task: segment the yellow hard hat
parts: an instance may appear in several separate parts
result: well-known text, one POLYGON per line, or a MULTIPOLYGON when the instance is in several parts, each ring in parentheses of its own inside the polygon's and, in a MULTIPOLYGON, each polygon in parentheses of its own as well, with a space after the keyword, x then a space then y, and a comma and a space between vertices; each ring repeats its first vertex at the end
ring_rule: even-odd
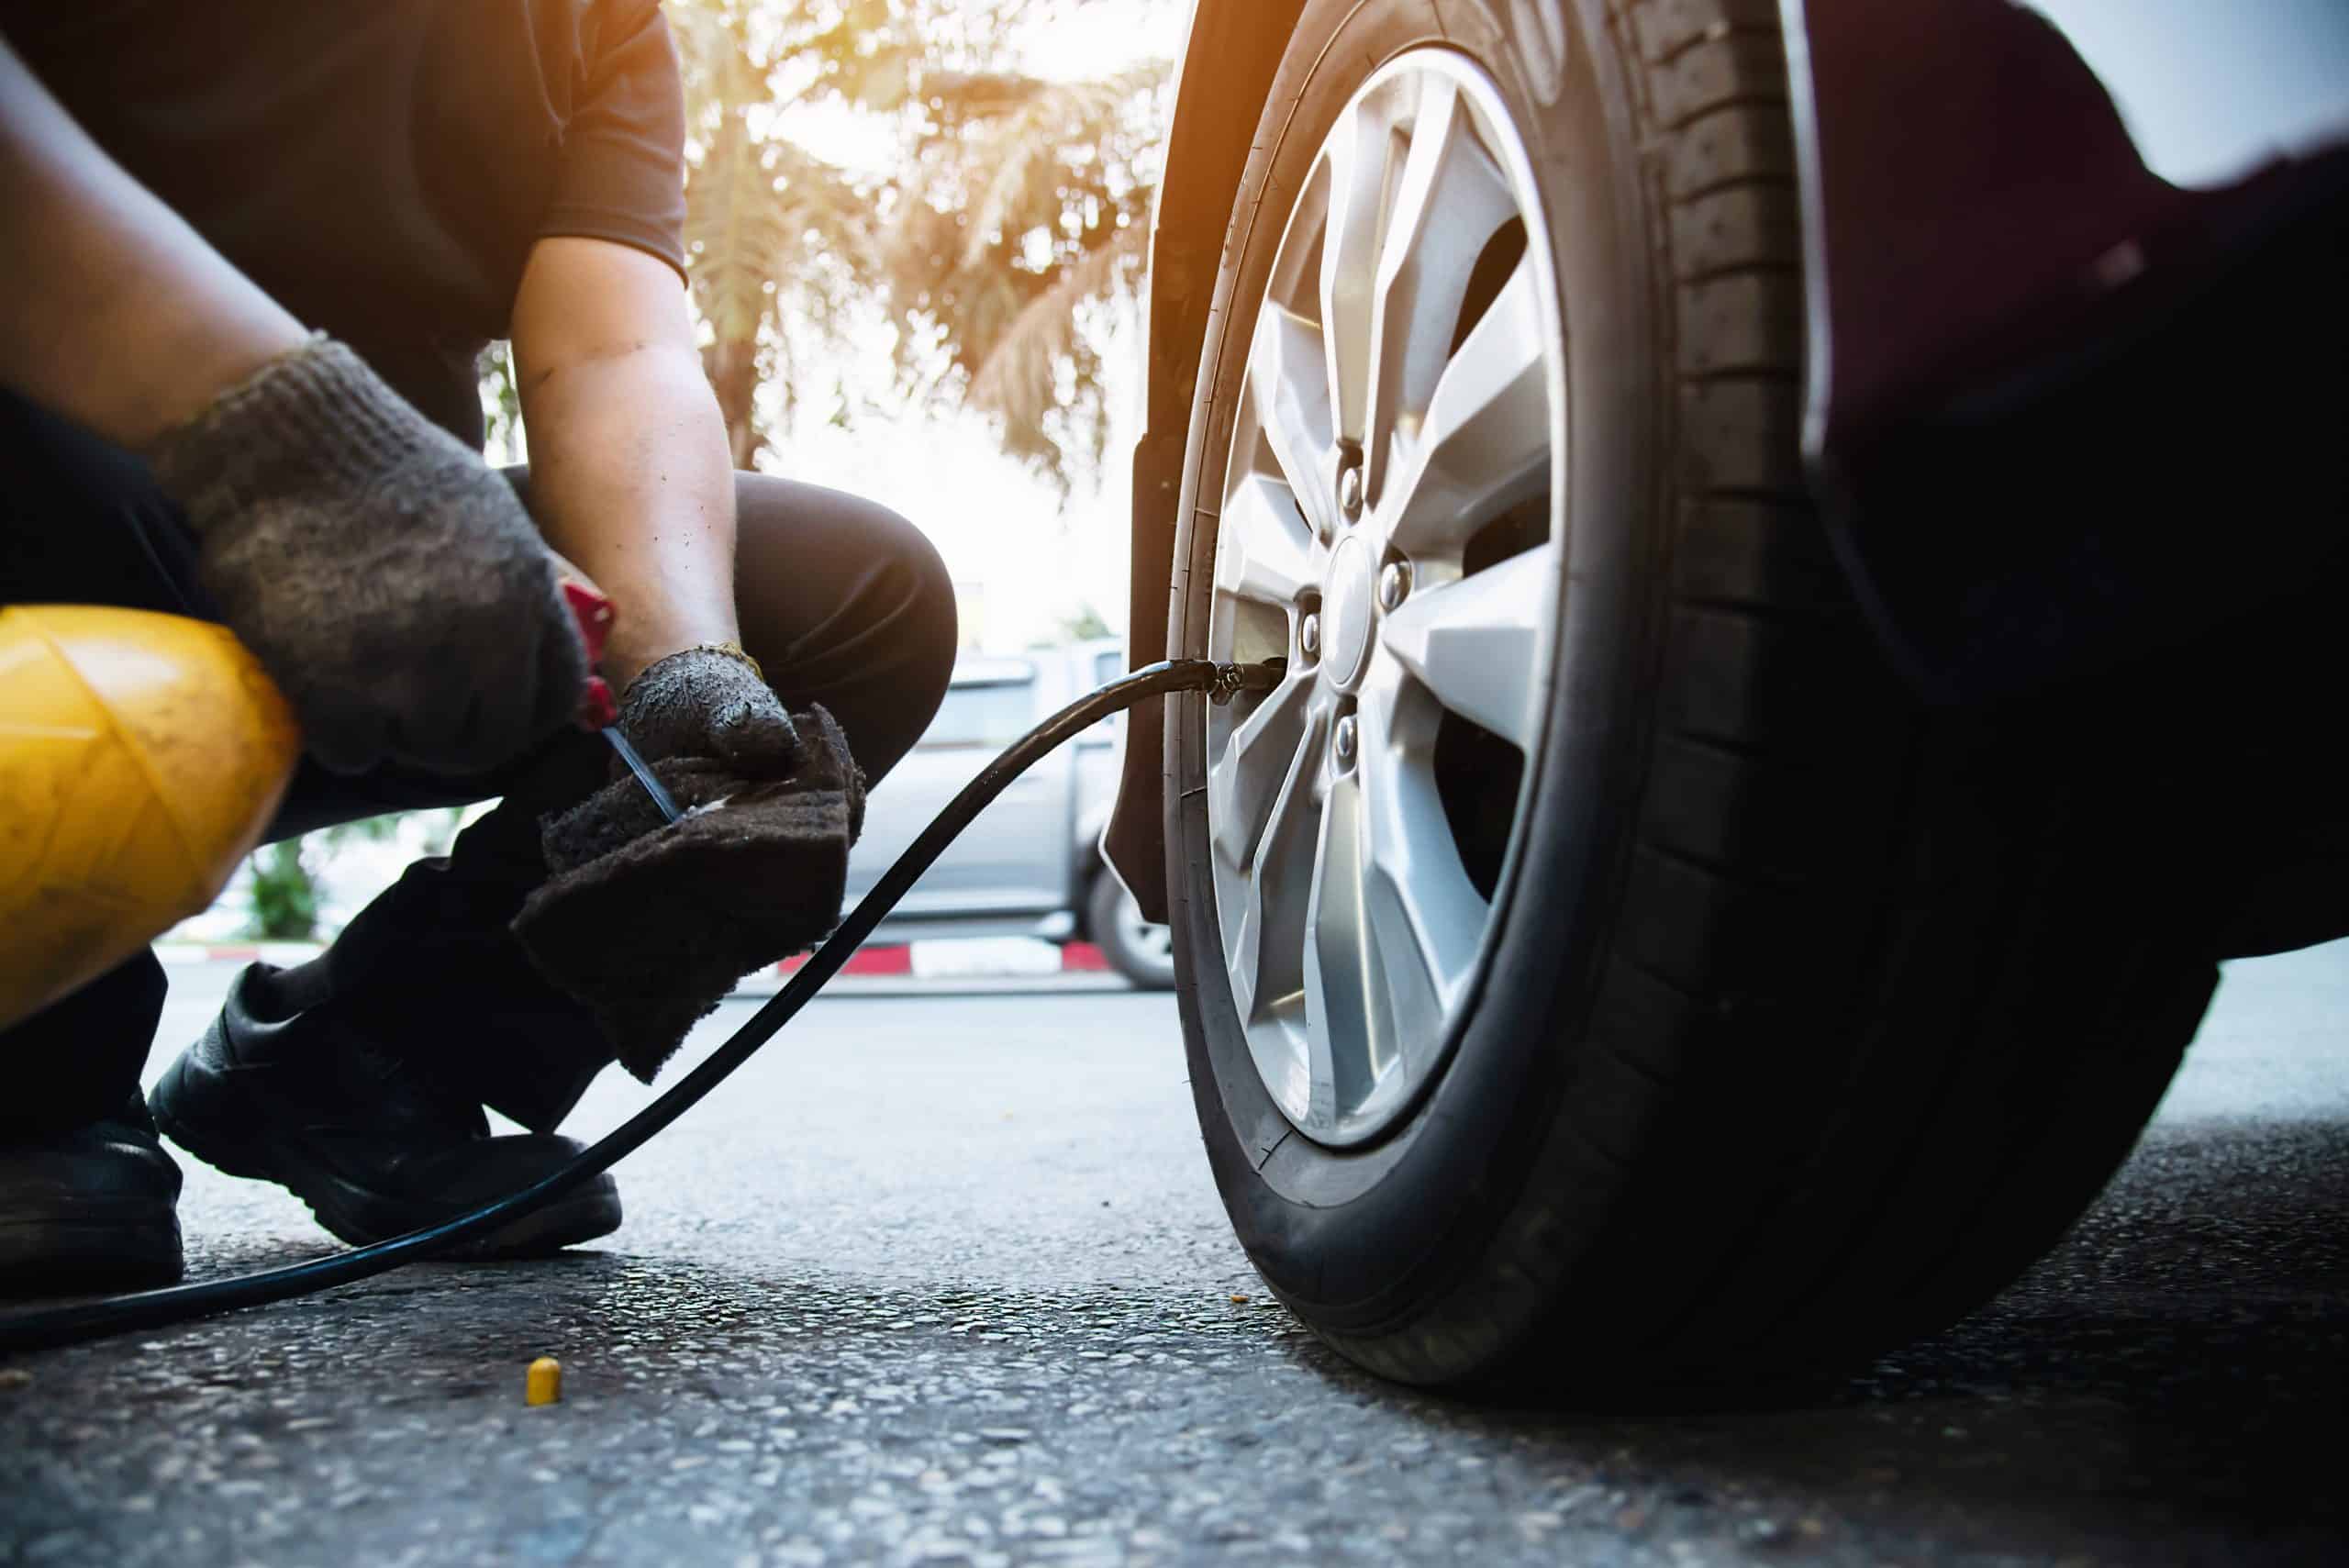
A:
POLYGON ((274 817, 301 751, 298 731, 283 696, 249 651, 225 628, 179 617, 111 607, 21 605, 0 609, 0 1028, 6 1028, 114 967, 173 923, 205 909, 274 817))

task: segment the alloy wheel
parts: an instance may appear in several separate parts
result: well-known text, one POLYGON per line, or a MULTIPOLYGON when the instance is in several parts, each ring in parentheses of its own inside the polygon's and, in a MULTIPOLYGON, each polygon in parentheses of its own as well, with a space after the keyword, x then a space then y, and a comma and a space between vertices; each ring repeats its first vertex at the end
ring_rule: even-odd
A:
POLYGON ((1208 645, 1216 659, 1286 661, 1277 689, 1208 710, 1208 816, 1223 960, 1258 1072, 1275 1104, 1306 1136, 1339 1147, 1375 1139, 1443 1070, 1485 961, 1548 706, 1560 587, 1566 384, 1554 266, 1529 156, 1490 78, 1462 54, 1431 47, 1403 53, 1375 72, 1341 113, 1288 218, 1260 306, 1220 495, 1208 645))

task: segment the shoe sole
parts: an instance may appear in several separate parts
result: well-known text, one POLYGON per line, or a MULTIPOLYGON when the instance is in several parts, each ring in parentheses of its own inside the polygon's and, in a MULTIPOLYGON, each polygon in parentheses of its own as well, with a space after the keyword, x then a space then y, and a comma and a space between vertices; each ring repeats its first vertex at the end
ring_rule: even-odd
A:
MULTIPOLYGON (((185 1052, 164 1073, 149 1097, 150 1112, 162 1134, 197 1159, 229 1175, 275 1183, 300 1197, 321 1226, 344 1242, 359 1247, 394 1238, 470 1213, 470 1207, 420 1208, 414 1201, 377 1192, 312 1158, 298 1147, 274 1137, 250 1104, 228 1084, 227 1076, 195 1061, 185 1052)), ((443 1258, 484 1260, 542 1256, 610 1234, 618 1228, 622 1218, 616 1186, 607 1173, 484 1238, 445 1249, 443 1258)))
POLYGON ((82 1289, 144 1288, 174 1284, 184 1274, 182 1237, 173 1205, 169 1199, 128 1197, 82 1198, 58 1194, 34 1213, 15 1212, 0 1222, 0 1295, 65 1294, 82 1289))

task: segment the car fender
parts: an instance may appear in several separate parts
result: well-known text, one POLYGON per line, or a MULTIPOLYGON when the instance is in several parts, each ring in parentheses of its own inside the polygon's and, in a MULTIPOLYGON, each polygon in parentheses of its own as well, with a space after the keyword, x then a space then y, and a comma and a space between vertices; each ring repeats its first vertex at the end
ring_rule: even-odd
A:
MULTIPOLYGON (((1164 657, 1177 509, 1203 344, 1236 193, 1275 72, 1305 0, 1197 0, 1181 59, 1173 118, 1154 217, 1147 303, 1144 424, 1133 463, 1129 658, 1136 669, 1164 657)), ((1163 701, 1132 708, 1117 801, 1101 840, 1103 852, 1152 919, 1164 920, 1167 907, 1163 822, 1164 710, 1163 701)))
POLYGON ((1809 285, 1805 434, 1813 457, 1858 444, 1996 360, 2023 357, 2078 319, 2099 295, 2138 284, 2147 268, 2191 263, 2152 244, 2155 232, 2230 208, 2231 197, 2281 164, 2306 161, 2349 140, 2349 11, 2324 0, 2228 6, 2199 0, 2145 0, 2117 19, 2095 0, 1913 0, 1887 8, 1873 0, 1782 0, 1809 285))
MULTIPOLYGON (((1896 661, 1926 694, 1952 701, 2010 691, 2131 655, 2131 625, 2188 625, 2166 600, 2192 573, 2144 571, 2146 587, 2109 628, 2080 624, 2069 639, 1982 659, 1957 636, 1925 630, 1963 613, 1950 598, 1963 573, 1940 569, 1936 534, 1956 539, 1967 525, 1932 523, 1913 494, 1854 478, 1908 424, 2116 334, 2107 303, 2130 292, 2152 300, 2151 317, 2240 260, 2228 237, 2272 229, 2266 216, 2320 204, 2348 183, 2349 75, 2324 63, 2349 55, 2349 12, 2321 0, 2236 6, 2159 0, 2114 23, 2086 0, 1781 0, 1808 286, 1804 446, 1815 485, 1831 506, 1838 558, 1896 661), (2165 62, 2228 60, 2230 78, 2272 70, 2290 92, 2210 94, 2208 71, 2162 73, 2165 62)), ((1144 428, 1133 462, 1130 651, 1136 667, 1163 656, 1178 500, 1196 414, 1200 361, 1235 193, 1271 82, 1303 0, 1197 0, 1185 52, 1152 238, 1144 428)), ((1117 801, 1102 846, 1152 918, 1164 917, 1163 703, 1134 709, 1117 801)), ((2068 606, 2086 590, 2051 566, 2076 516, 2009 516, 2019 547, 1988 564, 2015 600, 2068 606)), ((2305 539, 2277 539, 2257 554, 2263 578, 2308 553, 2305 539)))
POLYGON ((1985 703, 2113 678, 2235 624, 2324 566, 2339 527, 2342 485, 2330 454, 2343 404, 2287 390, 2344 340, 2332 286, 2349 201, 2349 9, 2332 0, 2146 0, 2119 9, 2092 0, 1781 0, 1807 283, 1804 455, 1841 563, 1898 667, 1932 701, 1985 703), (2185 520, 2225 518, 2224 549, 2185 520))

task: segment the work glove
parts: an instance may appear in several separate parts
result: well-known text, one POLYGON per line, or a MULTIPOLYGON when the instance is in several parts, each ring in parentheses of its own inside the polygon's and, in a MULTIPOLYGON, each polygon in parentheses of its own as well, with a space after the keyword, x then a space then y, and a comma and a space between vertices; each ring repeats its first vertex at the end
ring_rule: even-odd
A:
POLYGON ((657 662, 629 684, 618 722, 684 814, 671 825, 633 774, 616 765, 613 781, 572 809, 541 818, 542 847, 551 875, 526 902, 511 928, 536 965, 558 987, 590 1008, 625 1068, 649 1084, 695 1022, 715 1008, 740 977, 819 942, 840 920, 848 853, 863 826, 865 783, 834 719, 819 706, 789 717, 745 655, 698 648, 657 662))
MULTIPOLYGON (((628 687, 619 714, 618 724, 641 757, 649 761, 698 757, 721 762, 748 778, 774 778, 790 770, 799 743, 794 723, 750 656, 729 645, 696 648, 673 654, 646 668, 628 687)), ((615 760, 615 776, 626 770, 615 760)))
POLYGON ((161 439, 148 453, 161 488, 181 505, 199 541, 199 579, 234 631, 280 685, 299 720, 308 752, 336 773, 360 773, 388 761, 450 775, 485 772, 511 760, 578 713, 589 673, 586 649, 560 594, 550 551, 511 487, 475 453, 418 414, 344 345, 321 338, 280 357, 161 439))

